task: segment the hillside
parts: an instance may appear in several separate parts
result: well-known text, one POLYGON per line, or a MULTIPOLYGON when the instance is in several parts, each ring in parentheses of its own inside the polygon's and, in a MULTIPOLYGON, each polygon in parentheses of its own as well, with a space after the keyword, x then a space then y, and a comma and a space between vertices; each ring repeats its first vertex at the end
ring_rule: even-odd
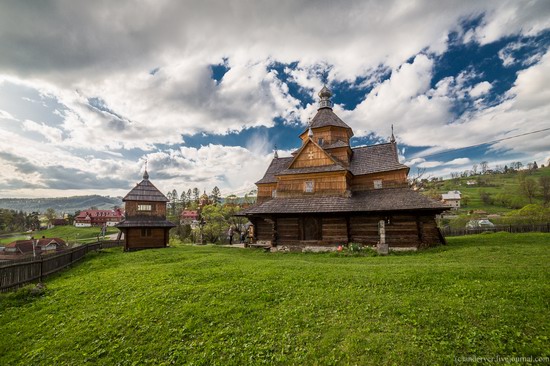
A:
POLYGON ((73 212, 95 207, 98 209, 113 209, 114 206, 122 206, 122 201, 121 197, 114 197, 94 195, 89 195, 87 196, 75 196, 69 197, 47 198, 26 199, 22 198, 0 198, 0 208, 3 208, 27 212, 45 212, 47 208, 52 208, 59 213, 75 213, 73 212))
POLYGON ((534 180, 537 184, 538 191, 532 202, 542 204, 542 194, 538 186, 540 177, 545 176, 550 177, 550 167, 545 167, 529 172, 517 172, 502 174, 494 174, 478 175, 451 179, 435 182, 431 182, 426 185, 423 193, 429 195, 447 193, 448 191, 457 190, 461 192, 462 197, 467 196, 466 203, 461 201, 461 208, 457 213, 465 213, 472 210, 483 210, 490 214, 495 213, 504 213, 514 209, 517 209, 529 204, 529 200, 521 193, 520 186, 520 176, 534 180), (482 194, 489 195, 485 202, 482 198, 482 194), (475 185, 468 185, 467 181, 474 181, 475 185))
POLYGON ((358 257, 337 254, 273 253, 212 246, 189 246, 125 253, 119 248, 89 255, 83 262, 46 280, 47 291, 41 296, 32 296, 27 290, 0 295, 0 334, 11 341, 0 344, 0 364, 13 365, 46 364, 152 364, 236 365, 255 364, 306 365, 321 364, 395 365, 455 364, 456 358, 471 355, 500 356, 549 356, 550 316, 548 308, 550 293, 550 253, 548 249, 549 234, 499 234, 449 238, 449 245, 416 253, 358 257))

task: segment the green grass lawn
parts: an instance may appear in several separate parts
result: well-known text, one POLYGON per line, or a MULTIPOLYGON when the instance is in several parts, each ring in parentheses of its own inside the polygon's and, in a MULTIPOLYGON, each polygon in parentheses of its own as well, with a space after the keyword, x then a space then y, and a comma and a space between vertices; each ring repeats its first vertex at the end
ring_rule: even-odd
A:
MULTIPOLYGON (((19 233, 13 237, 0 239, 0 244, 7 244, 13 241, 26 239, 30 236, 37 238, 44 236, 48 238, 55 237, 63 239, 70 242, 79 241, 85 241, 96 240, 101 231, 101 227, 85 227, 79 228, 69 225, 65 226, 57 226, 53 228, 45 230, 41 230, 23 234, 19 233)), ((114 227, 107 227, 107 234, 119 233, 118 229, 114 227)))
POLYGON ((457 357, 475 355, 479 357, 550 356, 550 234, 496 234, 450 238, 447 246, 415 253, 359 257, 331 254, 274 253, 212 246, 185 246, 127 253, 114 249, 91 255, 73 268, 47 279, 44 295, 34 296, 24 289, 16 293, 0 294, 0 364, 107 364, 135 365, 150 364, 237 365, 252 364, 310 365, 319 364, 397 365, 454 364, 457 357))

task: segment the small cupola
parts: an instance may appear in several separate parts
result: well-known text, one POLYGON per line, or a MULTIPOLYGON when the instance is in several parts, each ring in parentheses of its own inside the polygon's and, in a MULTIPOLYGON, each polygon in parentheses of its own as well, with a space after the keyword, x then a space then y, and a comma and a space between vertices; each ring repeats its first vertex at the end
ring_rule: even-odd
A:
POLYGON ((332 109, 333 105, 333 102, 331 101, 332 93, 325 85, 318 94, 319 98, 320 98, 319 105, 319 109, 326 108, 332 109))

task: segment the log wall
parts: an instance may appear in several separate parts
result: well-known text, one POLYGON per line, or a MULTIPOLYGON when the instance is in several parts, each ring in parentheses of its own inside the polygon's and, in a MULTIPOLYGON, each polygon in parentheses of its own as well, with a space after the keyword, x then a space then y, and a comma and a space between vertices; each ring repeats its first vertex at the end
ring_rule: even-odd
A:
POLYGON ((257 197, 257 201, 260 202, 264 201, 267 199, 271 199, 272 197, 272 192, 277 189, 277 183, 266 183, 264 184, 257 184, 258 190, 257 197))
POLYGON ((348 242, 347 225, 347 221, 345 217, 324 217, 322 220, 322 242, 326 244, 339 245, 345 244, 348 242))
POLYGON ((139 216, 154 216, 166 218, 166 203, 162 202, 137 201, 127 201, 125 204, 126 217, 139 216), (138 205, 151 205, 152 211, 138 211, 138 205))
POLYGON ((256 238, 257 240, 264 241, 271 241, 272 239, 272 223, 267 221, 263 219, 259 219, 255 222, 256 238))
MULTIPOLYGON (((386 241, 390 248, 422 248, 442 244, 442 240, 433 215, 398 214, 400 215, 361 215, 339 216, 326 216, 321 218, 321 239, 313 244, 320 246, 326 245, 331 246, 346 244, 350 242, 373 246, 379 242, 378 222, 385 219, 386 241)), ((280 217, 276 219, 277 235, 277 245, 313 245, 312 241, 304 241, 304 219, 300 217, 280 217)), ((257 240, 267 241, 273 238, 272 224, 269 220, 255 219, 257 240)))
POLYGON ((334 161, 320 148, 314 144, 310 143, 301 151, 301 153, 292 164, 289 168, 302 168, 319 166, 334 165, 334 161))
POLYGON ((145 237, 141 236, 141 228, 128 228, 125 232, 126 249, 151 248, 161 248, 166 246, 167 233, 165 234, 167 230, 163 228, 149 228, 151 231, 151 236, 147 236, 145 237))
POLYGON ((346 172, 336 172, 334 173, 325 173, 304 175, 300 174, 285 176, 281 176, 277 185, 277 197, 302 196, 305 194, 305 181, 314 181, 314 192, 309 194, 343 194, 347 188, 346 172))
POLYGON ((286 218, 277 218, 277 223, 278 233, 277 240, 278 244, 292 243, 300 240, 302 235, 300 226, 301 222, 298 217, 290 217, 286 218))
POLYGON ((370 190, 374 189, 374 180, 382 180, 382 188, 407 187, 407 169, 402 169, 402 170, 370 174, 354 176, 351 181, 351 191, 359 191, 370 190))
MULTIPOLYGON (((331 126, 326 127, 313 129, 313 135, 312 140, 318 143, 320 137, 323 139, 325 144, 330 144, 335 142, 339 140, 345 142, 349 144, 349 139, 348 130, 341 127, 331 126)), ((305 131, 300 137, 302 139, 303 143, 307 141, 309 137, 308 135, 309 131, 305 131)))

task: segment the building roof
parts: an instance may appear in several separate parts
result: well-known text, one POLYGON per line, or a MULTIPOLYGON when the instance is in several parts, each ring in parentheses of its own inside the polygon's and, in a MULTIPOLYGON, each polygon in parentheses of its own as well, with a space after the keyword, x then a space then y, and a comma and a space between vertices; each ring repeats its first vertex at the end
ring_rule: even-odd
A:
POLYGON ((315 115, 311 121, 310 124, 300 135, 308 131, 310 127, 313 129, 324 127, 331 126, 339 127, 349 129, 352 134, 351 127, 343 121, 333 112, 331 108, 320 108, 315 115))
POLYGON ((352 150, 353 154, 350 164, 350 170, 353 175, 360 175, 388 171, 404 169, 409 169, 406 165, 399 163, 394 144, 390 143, 381 144, 354 148, 352 150))
POLYGON ((125 228, 148 227, 175 227, 175 224, 163 218, 151 216, 135 216, 125 220, 115 225, 115 227, 120 228, 125 228))
POLYGON ((345 147, 349 147, 349 146, 346 142, 339 140, 336 141, 330 144, 326 144, 321 145, 323 149, 327 150, 330 149, 345 147))
POLYGON ((450 191, 447 193, 445 193, 441 195, 443 200, 459 200, 461 199, 461 195, 460 191, 450 191))
POLYGON ((41 249, 46 247, 50 244, 56 244, 58 249, 62 249, 66 248, 66 244, 64 240, 59 238, 43 238, 39 239, 18 240, 5 245, 5 248, 15 248, 22 253, 29 253, 33 251, 33 245, 36 244, 35 249, 41 250, 41 249))
POLYGON ((119 209, 115 210, 85 210, 81 211, 75 219, 83 220, 87 218, 88 216, 91 217, 116 217, 120 218, 122 215, 122 211, 119 209))
POLYGON ((197 218, 199 215, 197 210, 183 210, 181 214, 181 218, 197 218))
POLYGON ((129 201, 139 201, 162 202, 169 202, 166 196, 157 189, 149 180, 149 176, 146 170, 142 181, 135 186, 123 199, 124 202, 129 201))
POLYGON ((274 158, 271 163, 267 170, 262 179, 256 182, 256 184, 271 183, 276 183, 277 181, 275 175, 288 168, 288 167, 293 160, 293 157, 286 157, 284 158, 274 158))
MULTIPOLYGON (((383 144, 353 148, 349 171, 354 175, 361 175, 403 169, 409 169, 406 165, 399 163, 393 143, 385 143, 383 144)), ((338 164, 314 167, 291 169, 288 168, 293 160, 293 156, 284 158, 274 158, 263 177, 255 184, 273 183, 277 182, 277 175, 295 174, 325 172, 338 171, 347 169, 338 164)))
POLYGON ((281 198, 275 198, 251 207, 241 212, 240 215, 259 214, 288 214, 311 213, 371 212, 402 211, 412 211, 423 210, 441 212, 450 208, 442 204, 408 188, 392 188, 390 189, 383 189, 366 191, 354 193, 351 197, 333 196, 309 196, 281 198))

